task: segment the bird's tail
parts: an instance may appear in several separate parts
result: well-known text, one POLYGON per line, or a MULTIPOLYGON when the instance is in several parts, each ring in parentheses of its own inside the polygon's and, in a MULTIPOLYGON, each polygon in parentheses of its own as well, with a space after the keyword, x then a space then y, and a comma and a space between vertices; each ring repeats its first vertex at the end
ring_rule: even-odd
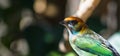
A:
POLYGON ((112 51, 114 56, 120 56, 120 55, 115 48, 110 45, 108 48, 112 51))

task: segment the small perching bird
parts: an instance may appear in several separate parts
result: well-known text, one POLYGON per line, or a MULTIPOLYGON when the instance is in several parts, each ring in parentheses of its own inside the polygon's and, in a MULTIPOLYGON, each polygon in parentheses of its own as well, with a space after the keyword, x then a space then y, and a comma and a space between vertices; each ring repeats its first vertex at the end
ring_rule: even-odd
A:
POLYGON ((76 17, 70 16, 72 17, 68 17, 64 19, 65 20, 60 23, 65 26, 67 29, 69 33, 69 40, 70 44, 75 51, 79 56, 120 56, 118 52, 110 45, 110 43, 98 34, 93 31, 87 27, 87 25, 80 19, 76 17))

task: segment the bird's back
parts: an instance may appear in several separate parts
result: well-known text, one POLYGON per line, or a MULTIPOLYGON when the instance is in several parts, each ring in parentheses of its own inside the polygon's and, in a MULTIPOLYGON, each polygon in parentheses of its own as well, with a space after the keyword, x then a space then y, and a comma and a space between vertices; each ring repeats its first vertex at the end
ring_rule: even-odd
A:
POLYGON ((113 56, 112 51, 107 48, 106 45, 104 45, 101 41, 99 41, 99 39, 96 39, 99 38, 99 36, 96 37, 96 36, 93 36, 97 34, 86 33, 86 34, 83 34, 81 35, 78 33, 78 34, 76 34, 75 36, 72 36, 74 38, 70 41, 72 44, 73 45, 73 49, 77 52, 79 52, 79 53, 81 52, 81 53, 86 53, 87 54, 87 53, 90 53, 90 55, 87 56, 93 55, 94 56, 94 55, 99 55, 99 56, 113 56), (80 51, 78 51, 78 49, 80 49, 80 51), (76 48, 77 50, 75 50, 76 48), (82 51, 81 51, 82 50, 82 51), (94 54, 94 55, 93 55, 94 54))

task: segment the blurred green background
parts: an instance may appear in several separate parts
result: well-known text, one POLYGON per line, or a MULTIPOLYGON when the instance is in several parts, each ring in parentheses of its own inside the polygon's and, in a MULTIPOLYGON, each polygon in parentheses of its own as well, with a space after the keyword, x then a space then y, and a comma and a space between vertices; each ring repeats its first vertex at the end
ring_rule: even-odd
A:
MULTIPOLYGON (((74 9, 74 4, 78 5, 80 1, 81 0, 77 0, 73 2, 71 1, 73 0, 0 0, 0 51, 0 56, 77 56, 71 48, 70 49, 69 43, 64 43, 68 41, 63 37, 63 33, 64 27, 58 23, 61 21, 66 17, 72 15, 76 9, 74 9), (67 45, 68 44, 67 48, 65 45, 67 45), (73 13, 70 13, 71 12, 73 13)), ((96 32, 103 36, 107 39, 112 35, 117 32, 119 32, 120 26, 120 6, 119 8, 120 1, 118 0, 106 0, 104 1, 102 0, 100 4, 93 13, 91 17, 86 22, 89 27, 90 28, 96 32)))

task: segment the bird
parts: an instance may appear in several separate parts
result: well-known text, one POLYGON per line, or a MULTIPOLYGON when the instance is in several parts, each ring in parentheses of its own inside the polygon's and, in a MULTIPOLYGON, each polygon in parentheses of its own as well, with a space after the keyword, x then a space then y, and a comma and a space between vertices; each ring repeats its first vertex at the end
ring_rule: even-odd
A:
POLYGON ((69 34, 69 42, 74 51, 80 56, 120 56, 119 54, 113 46, 105 39, 94 31, 89 28, 86 24, 86 23, 81 20, 80 18, 72 16, 68 16, 70 17, 67 17, 62 21, 59 23, 62 24, 66 28, 69 34))

